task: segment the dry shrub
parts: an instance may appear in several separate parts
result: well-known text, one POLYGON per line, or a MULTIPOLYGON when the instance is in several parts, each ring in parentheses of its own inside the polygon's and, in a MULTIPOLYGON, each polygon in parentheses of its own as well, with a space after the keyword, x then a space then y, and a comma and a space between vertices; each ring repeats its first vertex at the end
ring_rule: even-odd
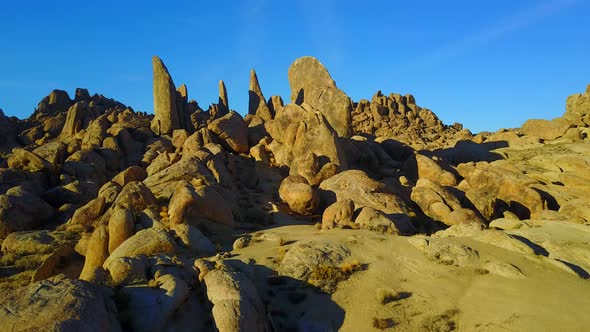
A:
POLYGON ((422 327, 423 331, 434 332, 449 332, 457 330, 457 325, 455 320, 455 316, 459 315, 459 309, 450 309, 439 315, 426 318, 422 323, 422 327))
POLYGON ((386 304, 394 301, 400 298, 400 294, 396 291, 392 289, 386 289, 382 288, 377 290, 377 295, 376 295, 378 303, 385 305, 386 304))
POLYGON ((349 275, 357 271, 363 270, 361 269, 363 268, 362 264, 360 264, 358 260, 354 260, 352 261, 347 263, 343 263, 340 267, 342 271, 343 272, 348 275, 349 275))
POLYGON ((372 324, 374 328, 382 330, 393 327, 394 323, 392 319, 388 318, 380 318, 374 317, 372 321, 372 324))
POLYGON ((358 259, 347 263, 344 263, 340 266, 320 266, 310 272, 308 280, 309 283, 329 293, 333 293, 335 290, 338 283, 347 279, 355 272, 363 269, 363 265, 358 262, 358 259))

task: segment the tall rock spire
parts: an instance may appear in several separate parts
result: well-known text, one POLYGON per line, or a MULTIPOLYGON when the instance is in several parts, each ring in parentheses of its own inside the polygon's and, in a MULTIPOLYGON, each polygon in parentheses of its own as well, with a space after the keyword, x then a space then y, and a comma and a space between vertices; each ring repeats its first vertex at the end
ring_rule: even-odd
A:
POLYGON ((266 121, 272 120, 273 116, 267 104, 260 87, 256 72, 253 68, 250 73, 249 94, 249 114, 256 115, 266 121))
POLYGON ((228 101, 228 97, 226 87, 222 79, 219 82, 219 98, 218 102, 219 112, 218 116, 222 116, 230 112, 228 101))
POLYGON ((170 134, 175 129, 179 129, 182 127, 176 100, 177 92, 173 81, 166 67, 160 58, 156 56, 152 57, 153 73, 153 84, 154 110, 155 116, 150 126, 152 131, 157 135, 170 134))

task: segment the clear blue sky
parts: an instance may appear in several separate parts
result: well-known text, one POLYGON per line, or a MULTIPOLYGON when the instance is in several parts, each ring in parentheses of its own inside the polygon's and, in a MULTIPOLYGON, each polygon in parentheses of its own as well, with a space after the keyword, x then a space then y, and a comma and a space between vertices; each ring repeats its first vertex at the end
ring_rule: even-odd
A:
POLYGON ((230 106, 242 114, 247 111, 249 69, 255 67, 265 96, 280 95, 287 101, 289 94, 287 71, 291 62, 299 56, 313 55, 326 65, 339 87, 355 100, 369 98, 378 90, 414 94, 419 105, 432 109, 445 123, 462 122, 474 132, 520 126, 527 118, 551 118, 563 115, 566 96, 584 91, 590 80, 590 0, 371 1, 306 0, 298 1, 243 0, 225 1, 30 1, 3 1, 0 6, 0 106, 6 114, 28 117, 40 99, 56 88, 65 89, 72 97, 75 87, 84 87, 132 106, 137 111, 152 112, 151 55, 158 55, 164 60, 177 86, 185 82, 189 89, 189 98, 196 99, 203 108, 217 100, 217 81, 223 78, 228 88, 230 106))

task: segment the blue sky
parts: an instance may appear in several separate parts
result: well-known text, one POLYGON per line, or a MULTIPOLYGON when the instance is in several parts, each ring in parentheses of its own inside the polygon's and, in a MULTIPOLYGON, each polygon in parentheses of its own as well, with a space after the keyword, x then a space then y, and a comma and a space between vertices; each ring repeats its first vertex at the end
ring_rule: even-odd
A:
POLYGON ((3 1, 0 6, 0 106, 8 116, 28 117, 38 102, 54 88, 67 90, 72 97, 75 87, 84 87, 132 106, 137 111, 152 112, 151 55, 158 55, 164 60, 177 86, 185 82, 189 89, 189 98, 197 100, 203 109, 217 100, 217 81, 223 78, 228 88, 230 107, 241 113, 247 112, 249 70, 255 67, 265 96, 280 95, 287 101, 289 94, 287 71, 292 60, 304 55, 315 55, 328 69, 340 88, 355 100, 371 97, 377 90, 414 94, 419 105, 430 108, 446 123, 460 122, 475 132, 520 126, 527 118, 551 118, 563 115, 566 96, 584 91, 590 81, 589 0, 373 1, 322 0, 282 1, 258 0, 228 1, 96 1, 3 1))

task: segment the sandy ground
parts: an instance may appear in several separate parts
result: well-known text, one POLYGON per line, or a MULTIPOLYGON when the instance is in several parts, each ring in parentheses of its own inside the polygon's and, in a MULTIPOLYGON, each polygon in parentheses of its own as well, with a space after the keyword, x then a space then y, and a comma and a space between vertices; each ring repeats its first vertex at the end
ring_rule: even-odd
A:
MULTIPOLYGON (((590 282, 565 268, 548 262, 548 258, 513 251, 465 237, 433 239, 447 243, 459 243, 476 250, 479 255, 479 264, 472 266, 447 265, 430 258, 410 243, 409 238, 361 230, 336 229, 322 232, 309 225, 289 225, 258 232, 258 238, 268 239, 253 242, 250 246, 233 251, 240 268, 253 275, 274 320, 283 321, 286 327, 296 325, 299 317, 309 317, 329 323, 335 331, 372 331, 374 318, 384 319, 389 329, 401 331, 588 331, 590 319, 586 309, 590 307, 590 282), (302 283, 291 285, 269 285, 267 277, 277 271, 281 256, 297 242, 318 239, 346 245, 352 253, 348 259, 355 259, 365 265, 365 269, 355 273, 348 279, 338 284, 336 291, 330 295, 320 293, 302 283), (509 263, 518 268, 525 275, 520 280, 489 273, 481 267, 488 261, 509 263), (402 298, 383 304, 377 298, 378 289, 396 290, 402 298), (295 304, 289 298, 295 291, 307 294, 301 303, 295 304)), ((556 234, 555 239, 587 246, 590 235, 587 230, 572 232, 578 225, 555 225, 535 227, 531 233, 539 237, 556 234)))

